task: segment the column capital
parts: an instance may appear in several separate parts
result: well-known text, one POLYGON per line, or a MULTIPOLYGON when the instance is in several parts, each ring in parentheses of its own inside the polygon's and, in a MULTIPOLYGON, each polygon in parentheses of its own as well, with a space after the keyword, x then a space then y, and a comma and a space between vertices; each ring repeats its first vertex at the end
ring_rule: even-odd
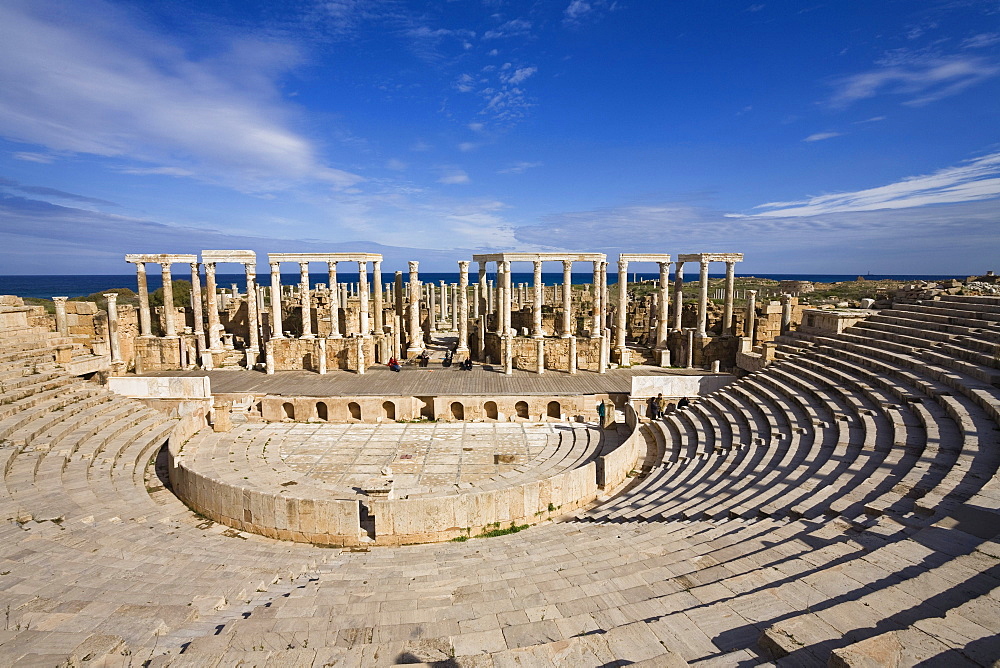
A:
POLYGON ((278 262, 270 262, 269 265, 271 272, 279 272, 280 274, 280 263, 278 262))
POLYGON ((309 263, 308 261, 298 262, 300 268, 300 272, 308 272, 309 263))
POLYGON ((193 272, 198 271, 200 267, 200 263, 196 261, 190 263, 190 267, 193 272))
POLYGON ((756 296, 758 293, 758 291, 753 289, 749 290, 747 290, 747 294, 751 296, 756 296))
POLYGON ((623 273, 627 272, 627 270, 629 263, 628 259, 619 258, 618 263, 618 269, 619 273, 623 273))
POLYGON ((103 293, 103 295, 109 303, 110 302, 116 302, 116 301, 118 297, 118 293, 103 293))
POLYGON ((358 261, 357 264, 358 264, 359 272, 366 273, 367 273, 367 266, 368 262, 366 261, 358 261))
POLYGON ((541 268, 544 260, 538 259, 534 260, 533 261, 533 267, 540 271, 541 268))
POLYGON ((466 261, 462 260, 463 261, 458 261, 458 264, 461 272, 467 272, 471 263, 470 261, 466 261))
POLYGON ((205 262, 203 263, 206 269, 206 271, 214 272, 216 268, 216 262, 205 262))
POLYGON ((249 277, 253 276, 256 272, 256 265, 252 263, 244 263, 245 274, 249 277))
POLYGON ((414 272, 418 271, 419 261, 408 261, 408 267, 410 272, 414 272))
POLYGON ((710 261, 711 260, 705 259, 701 259, 699 262, 700 267, 705 268, 709 267, 710 261))
POLYGON ((169 271, 173 263, 171 262, 159 262, 158 264, 160 265, 162 270, 167 271, 169 271))
POLYGON ((563 259, 562 262, 564 271, 571 271, 571 270, 573 262, 572 260, 563 259))
POLYGON ((66 296, 56 296, 51 298, 54 303, 60 304, 64 304, 68 301, 68 297, 66 296))

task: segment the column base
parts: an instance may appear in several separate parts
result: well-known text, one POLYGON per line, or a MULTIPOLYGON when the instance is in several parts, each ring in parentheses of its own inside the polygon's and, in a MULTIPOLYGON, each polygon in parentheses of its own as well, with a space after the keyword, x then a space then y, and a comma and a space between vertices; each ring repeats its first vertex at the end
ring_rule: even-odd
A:
POLYGON ((304 339, 312 339, 316 338, 316 334, 310 334, 306 335, 303 335, 297 338, 304 339))
POLYGON ((655 350, 655 354, 657 362, 660 367, 667 367, 671 366, 671 354, 669 349, 664 348, 664 349, 655 350))
POLYGON ((616 348, 615 353, 617 356, 619 366, 623 367, 627 367, 631 366, 631 351, 626 348, 616 348))

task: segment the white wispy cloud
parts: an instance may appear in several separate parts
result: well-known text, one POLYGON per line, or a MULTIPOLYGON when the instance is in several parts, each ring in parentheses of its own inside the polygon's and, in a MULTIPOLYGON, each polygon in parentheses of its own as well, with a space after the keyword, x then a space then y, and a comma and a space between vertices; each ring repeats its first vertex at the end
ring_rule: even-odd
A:
POLYGON ((176 167, 156 167, 154 168, 122 168, 118 170, 122 173, 136 175, 159 175, 179 177, 189 177, 195 174, 187 169, 176 167))
POLYGON ((513 72, 505 72, 501 74, 501 79, 506 83, 512 85, 517 85, 525 81, 537 72, 537 67, 530 66, 515 69, 513 72))
POLYGON ((965 55, 952 55, 948 56, 913 54, 906 51, 898 51, 881 60, 875 69, 838 79, 833 82, 834 92, 828 101, 833 107, 843 108, 861 100, 885 94, 904 97, 903 105, 920 106, 959 93, 976 84, 1000 74, 1000 66, 984 58, 965 55))
POLYGON ((472 151, 479 147, 479 144, 474 142, 460 142, 457 147, 460 151, 465 152, 472 151))
POLYGON ((530 169, 538 167, 543 164, 540 162, 532 162, 522 161, 503 169, 498 170, 498 174, 520 174, 530 169))
POLYGON ((524 19, 513 19, 502 24, 496 28, 487 31, 483 34, 483 38, 487 40, 524 36, 530 34, 532 23, 524 19))
POLYGON ((803 141, 808 142, 813 142, 820 141, 840 136, 843 134, 839 132, 829 131, 812 134, 804 138, 803 141))
POLYGON ((565 17, 572 20, 576 20, 593 11, 592 5, 584 0, 572 0, 564 11, 565 17))
POLYGON ((910 208, 941 204, 984 200, 1000 197, 1000 151, 968 161, 964 164, 939 170, 930 174, 910 177, 888 185, 852 192, 828 194, 790 202, 773 202, 760 205, 754 208, 762 211, 754 217, 778 218, 812 216, 834 213, 910 208))
POLYGON ((60 151, 131 159, 156 166, 188 169, 199 177, 249 188, 300 179, 319 180, 338 187, 349 187, 361 178, 323 164, 311 142, 290 128, 295 109, 281 99, 276 80, 302 60, 297 50, 284 42, 221 36, 215 57, 192 60, 182 47, 142 23, 140 16, 125 8, 96 0, 86 5, 16 0, 0 4, 0 77, 4 82, 4 93, 0 98, 0 133, 8 137, 60 151))
POLYGON ((1000 33, 982 33, 966 39, 961 44, 962 48, 970 49, 977 48, 985 48, 1000 43, 1000 33))
POLYGON ((453 170, 448 170, 438 179, 438 183, 449 185, 467 184, 471 181, 466 171, 455 169, 453 170))
POLYGON ((55 157, 54 156, 47 154, 32 152, 16 152, 11 155, 18 160, 38 163, 43 164, 49 164, 55 161, 55 157))

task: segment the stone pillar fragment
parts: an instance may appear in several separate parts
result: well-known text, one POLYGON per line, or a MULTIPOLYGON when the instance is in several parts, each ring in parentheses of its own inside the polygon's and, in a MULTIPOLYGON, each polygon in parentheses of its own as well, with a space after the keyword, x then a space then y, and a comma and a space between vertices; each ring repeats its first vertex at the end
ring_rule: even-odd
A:
POLYGON ((734 271, 735 261, 726 261, 726 267, 724 305, 724 311, 722 329, 722 335, 726 336, 735 335, 735 331, 733 315, 734 291, 734 271))
MULTIPOLYGON (((563 282, 562 305, 563 309, 562 320, 562 330, 561 337, 568 338, 573 336, 572 327, 572 277, 571 273, 572 267, 572 260, 563 260, 563 282)), ((571 345, 575 345, 574 341, 571 345)), ((573 364, 575 367, 575 359, 573 364)))
POLYGON ((668 336, 669 332, 669 262, 659 262, 659 289, 657 303, 658 308, 656 328, 656 350, 660 352, 660 366, 669 366, 668 336), (664 361, 664 352, 667 356, 664 361))
POLYGON ((406 356, 411 357, 423 351, 423 343, 422 330, 420 324, 420 286, 418 276, 418 261, 409 261, 409 295, 410 299, 409 308, 409 341, 406 356))
POLYGON ((751 346, 753 345, 755 337, 756 305, 755 303, 757 292, 756 290, 747 290, 747 296, 746 313, 744 327, 745 334, 750 340, 751 346))
POLYGON ((675 264, 674 293, 674 320, 673 329, 676 331, 682 331, 683 292, 684 262, 678 260, 675 264))
POLYGON ((119 328, 117 304, 118 293, 105 293, 103 296, 107 299, 108 328, 108 332, 111 360, 113 364, 121 361, 120 344, 118 332, 119 328))
POLYGON ((707 336, 708 282, 709 260, 700 260, 699 286, 698 319, 696 337, 703 338, 707 336))
POLYGON ((601 287, 600 270, 600 261, 593 261, 592 286, 592 303, 591 324, 590 328, 591 332, 591 338, 595 338, 601 335, 602 329, 600 322, 601 287))
POLYGON ((534 289, 532 311, 533 328, 532 337, 541 339, 544 335, 542 327, 542 309, 544 298, 544 286, 542 280, 542 260, 534 260, 533 273, 534 289))
POLYGON ((271 324, 272 328, 271 335, 271 339, 279 339, 284 338, 281 307, 280 263, 273 261, 270 265, 270 278, 271 282, 270 297, 270 306, 271 324))
POLYGON ((369 291, 368 286, 367 261, 359 261, 358 266, 359 276, 358 293, 360 305, 359 312, 359 332, 361 336, 366 337, 370 335, 369 318, 369 291))
POLYGON ((247 368, 252 368, 257 363, 260 351, 259 328, 259 310, 256 285, 256 266, 252 263, 244 264, 247 287, 247 299, 249 342, 247 353, 247 368))
POLYGON ((172 337, 176 336, 176 329, 174 319, 174 307, 171 270, 171 263, 167 262, 160 263, 161 269, 163 296, 163 304, 165 337, 172 337))
MULTIPOLYGON (((373 276, 372 280, 373 286, 373 328, 376 335, 380 337, 384 334, 383 294, 382 287, 381 261, 376 261, 373 261, 373 276)), ((386 361, 378 358, 375 362, 381 362, 386 361)))
POLYGON ((456 350, 457 353, 465 353, 469 352, 468 341, 468 271, 470 262, 466 261, 459 261, 458 308, 458 312, 456 317, 458 328, 458 342, 456 350))
POLYGON ((309 262, 299 262, 300 274, 299 294, 301 311, 302 327, 302 331, 301 338, 305 339, 314 338, 312 331, 311 320, 311 299, 309 277, 309 262))
POLYGON ((205 263, 206 275, 206 306, 208 313, 208 348, 212 351, 218 351, 222 349, 220 330, 221 330, 217 300, 216 271, 216 264, 212 262, 205 263))
POLYGON ((615 346, 615 350, 619 357, 619 363, 628 367, 630 360, 626 360, 627 355, 626 342, 627 314, 628 303, 627 282, 628 260, 619 258, 617 275, 618 283, 618 304, 615 346))
POLYGON ((536 340, 536 372, 542 375, 545 371, 545 341, 542 337, 536 340))
POLYGON ((792 316, 792 308, 791 295, 786 293, 782 295, 780 301, 782 309, 781 312, 781 317, 780 332, 782 335, 786 334, 791 330, 792 316))
POLYGON ((200 270, 199 262, 190 262, 191 276, 191 303, 193 311, 194 331, 196 338, 199 353, 204 352, 206 348, 206 339, 204 330, 200 270))
POLYGON ((69 297, 63 296, 52 297, 55 307, 56 330, 61 336, 65 337, 69 336, 69 331, 67 321, 67 317, 66 304, 69 297))
POLYGON ((337 262, 328 262, 328 288, 330 292, 330 305, 329 303, 331 325, 330 338, 342 338, 340 327, 340 319, 339 315, 341 306, 340 286, 338 285, 337 270, 337 262))

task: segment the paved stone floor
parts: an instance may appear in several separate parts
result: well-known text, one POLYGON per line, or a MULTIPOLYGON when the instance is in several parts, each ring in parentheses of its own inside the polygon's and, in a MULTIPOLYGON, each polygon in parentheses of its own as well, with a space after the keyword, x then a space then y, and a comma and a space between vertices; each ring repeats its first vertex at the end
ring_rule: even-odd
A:
POLYGON ((568 425, 552 423, 506 423, 358 424, 303 424, 275 423, 265 427, 273 434, 270 443, 277 446, 282 460, 290 467, 300 473, 346 489, 357 487, 377 476, 384 467, 391 467, 395 493, 406 495, 440 485, 478 482, 527 464, 542 452, 547 442, 558 440, 559 431, 574 428, 568 425))

